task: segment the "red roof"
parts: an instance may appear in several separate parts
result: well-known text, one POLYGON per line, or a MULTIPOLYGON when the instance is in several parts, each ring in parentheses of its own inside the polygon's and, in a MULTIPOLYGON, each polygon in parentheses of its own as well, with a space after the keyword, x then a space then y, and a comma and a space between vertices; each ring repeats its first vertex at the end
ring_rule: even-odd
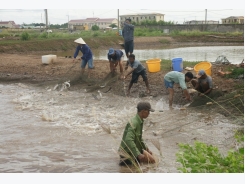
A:
POLYGON ((99 19, 100 18, 88 18, 85 20, 90 21, 95 21, 99 19))
POLYGON ((95 22, 111 22, 116 19, 114 18, 106 18, 104 19, 99 19, 95 22))
POLYGON ((87 19, 78 19, 76 20, 71 20, 68 22, 83 22, 87 19))
POLYGON ((97 18, 89 18, 85 19, 81 19, 73 20, 68 21, 71 23, 78 22, 82 23, 85 22, 93 22, 91 21, 98 22, 112 22, 112 21, 116 19, 114 18, 107 18, 103 19, 97 18))
POLYGON ((10 23, 15 24, 15 22, 13 21, 1 21, 0 24, 6 24, 10 23))

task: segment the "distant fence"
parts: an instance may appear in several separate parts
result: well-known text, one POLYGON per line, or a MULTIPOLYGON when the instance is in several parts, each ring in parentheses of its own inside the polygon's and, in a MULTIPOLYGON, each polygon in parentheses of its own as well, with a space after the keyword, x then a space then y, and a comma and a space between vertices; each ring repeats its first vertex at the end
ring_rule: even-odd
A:
POLYGON ((244 24, 208 24, 190 25, 184 24, 182 25, 171 25, 155 26, 151 25, 145 26, 136 26, 138 29, 138 27, 143 28, 153 28, 160 29, 164 31, 164 33, 171 33, 171 31, 191 31, 195 30, 211 32, 218 32, 222 33, 231 32, 244 32, 244 24))

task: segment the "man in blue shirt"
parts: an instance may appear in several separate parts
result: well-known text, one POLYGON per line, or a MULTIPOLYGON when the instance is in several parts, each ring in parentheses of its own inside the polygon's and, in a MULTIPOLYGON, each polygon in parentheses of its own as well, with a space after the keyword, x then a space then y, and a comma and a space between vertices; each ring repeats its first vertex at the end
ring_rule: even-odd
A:
POLYGON ((77 48, 76 46, 76 52, 75 50, 74 57, 73 62, 74 62, 80 50, 82 52, 83 56, 81 58, 82 60, 81 64, 82 72, 83 75, 84 71, 84 70, 88 62, 88 74, 90 77, 91 69, 94 69, 93 62, 93 55, 91 49, 89 47, 82 38, 78 38, 78 39, 74 41, 74 42, 78 44, 77 48))
POLYGON ((133 85, 133 83, 137 83, 138 79, 140 75, 142 76, 143 80, 145 83, 147 90, 148 95, 150 93, 149 84, 147 76, 146 69, 140 62, 141 61, 135 60, 135 56, 134 54, 130 54, 128 58, 129 58, 126 65, 125 70, 127 70, 129 64, 131 68, 132 68, 128 74, 124 76, 124 80, 125 79, 132 73, 132 78, 129 85, 127 95, 131 94, 130 93, 130 90, 133 85))
POLYGON ((110 71, 113 72, 115 71, 118 64, 119 64, 121 76, 123 73, 123 65, 124 53, 120 50, 116 50, 112 48, 110 48, 108 54, 108 58, 110 65, 110 71))
POLYGON ((124 39, 124 44, 125 52, 128 59, 129 54, 132 54, 134 49, 134 25, 131 24, 131 19, 126 19, 125 23, 124 21, 124 26, 122 31, 122 35, 124 39))

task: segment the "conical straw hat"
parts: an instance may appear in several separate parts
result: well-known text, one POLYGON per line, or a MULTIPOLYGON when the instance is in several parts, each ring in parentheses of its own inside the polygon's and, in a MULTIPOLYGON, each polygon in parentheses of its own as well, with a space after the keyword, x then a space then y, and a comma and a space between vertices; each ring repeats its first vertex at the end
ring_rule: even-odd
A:
POLYGON ((81 38, 76 39, 74 42, 77 43, 82 44, 86 44, 84 40, 81 38))

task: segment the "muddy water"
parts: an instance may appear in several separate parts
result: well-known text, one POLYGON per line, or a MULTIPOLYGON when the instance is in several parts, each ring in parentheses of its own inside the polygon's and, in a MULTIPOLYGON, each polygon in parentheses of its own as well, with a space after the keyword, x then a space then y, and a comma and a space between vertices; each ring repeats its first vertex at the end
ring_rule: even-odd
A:
MULTIPOLYGON (((89 173, 138 172, 138 170, 118 166, 118 156, 116 152, 118 148, 124 127, 128 119, 136 113, 136 104, 142 100, 146 100, 150 102, 154 108, 159 108, 159 99, 151 97, 140 98, 126 98, 108 93, 96 94, 97 99, 89 93, 85 93, 83 89, 75 91, 69 90, 59 91, 53 90, 54 86, 42 88, 24 84, 16 83, 17 84, 0 85, 0 172, 4 173, 11 172, 23 172, 27 173, 38 172, 50 172, 54 173, 73 172, 89 173), (111 134, 101 128, 101 123, 110 128, 111 134)), ((238 127, 220 114, 209 113, 209 114, 198 113, 193 110, 187 110, 181 111, 178 106, 175 106, 175 110, 169 111, 164 99, 161 106, 163 112, 155 111, 145 120, 143 137, 150 148, 159 161, 157 164, 147 165, 141 165, 142 172, 155 172, 160 173, 165 172, 176 173, 178 165, 175 155, 178 150, 178 143, 192 143, 196 140, 215 145, 225 152, 234 147, 233 140, 233 130, 238 127), (152 140, 160 142, 162 157, 159 151, 154 145, 152 140)))
MULTIPOLYGON (((204 61, 215 62, 215 61, 218 57, 218 56, 222 55, 226 56, 229 61, 233 64, 237 64, 241 62, 244 58, 244 46, 206 46, 204 47, 186 47, 182 48, 164 49, 160 49, 138 50, 134 50, 134 54, 135 54, 137 59, 142 60, 147 60, 151 58, 171 59, 174 58, 179 57, 183 58, 184 61, 204 61)), ((94 58, 95 59, 107 60, 107 56, 108 50, 93 50, 94 58)), ((65 51, 67 52, 62 52, 52 53, 63 57, 68 56, 73 56, 74 51, 65 51)))

